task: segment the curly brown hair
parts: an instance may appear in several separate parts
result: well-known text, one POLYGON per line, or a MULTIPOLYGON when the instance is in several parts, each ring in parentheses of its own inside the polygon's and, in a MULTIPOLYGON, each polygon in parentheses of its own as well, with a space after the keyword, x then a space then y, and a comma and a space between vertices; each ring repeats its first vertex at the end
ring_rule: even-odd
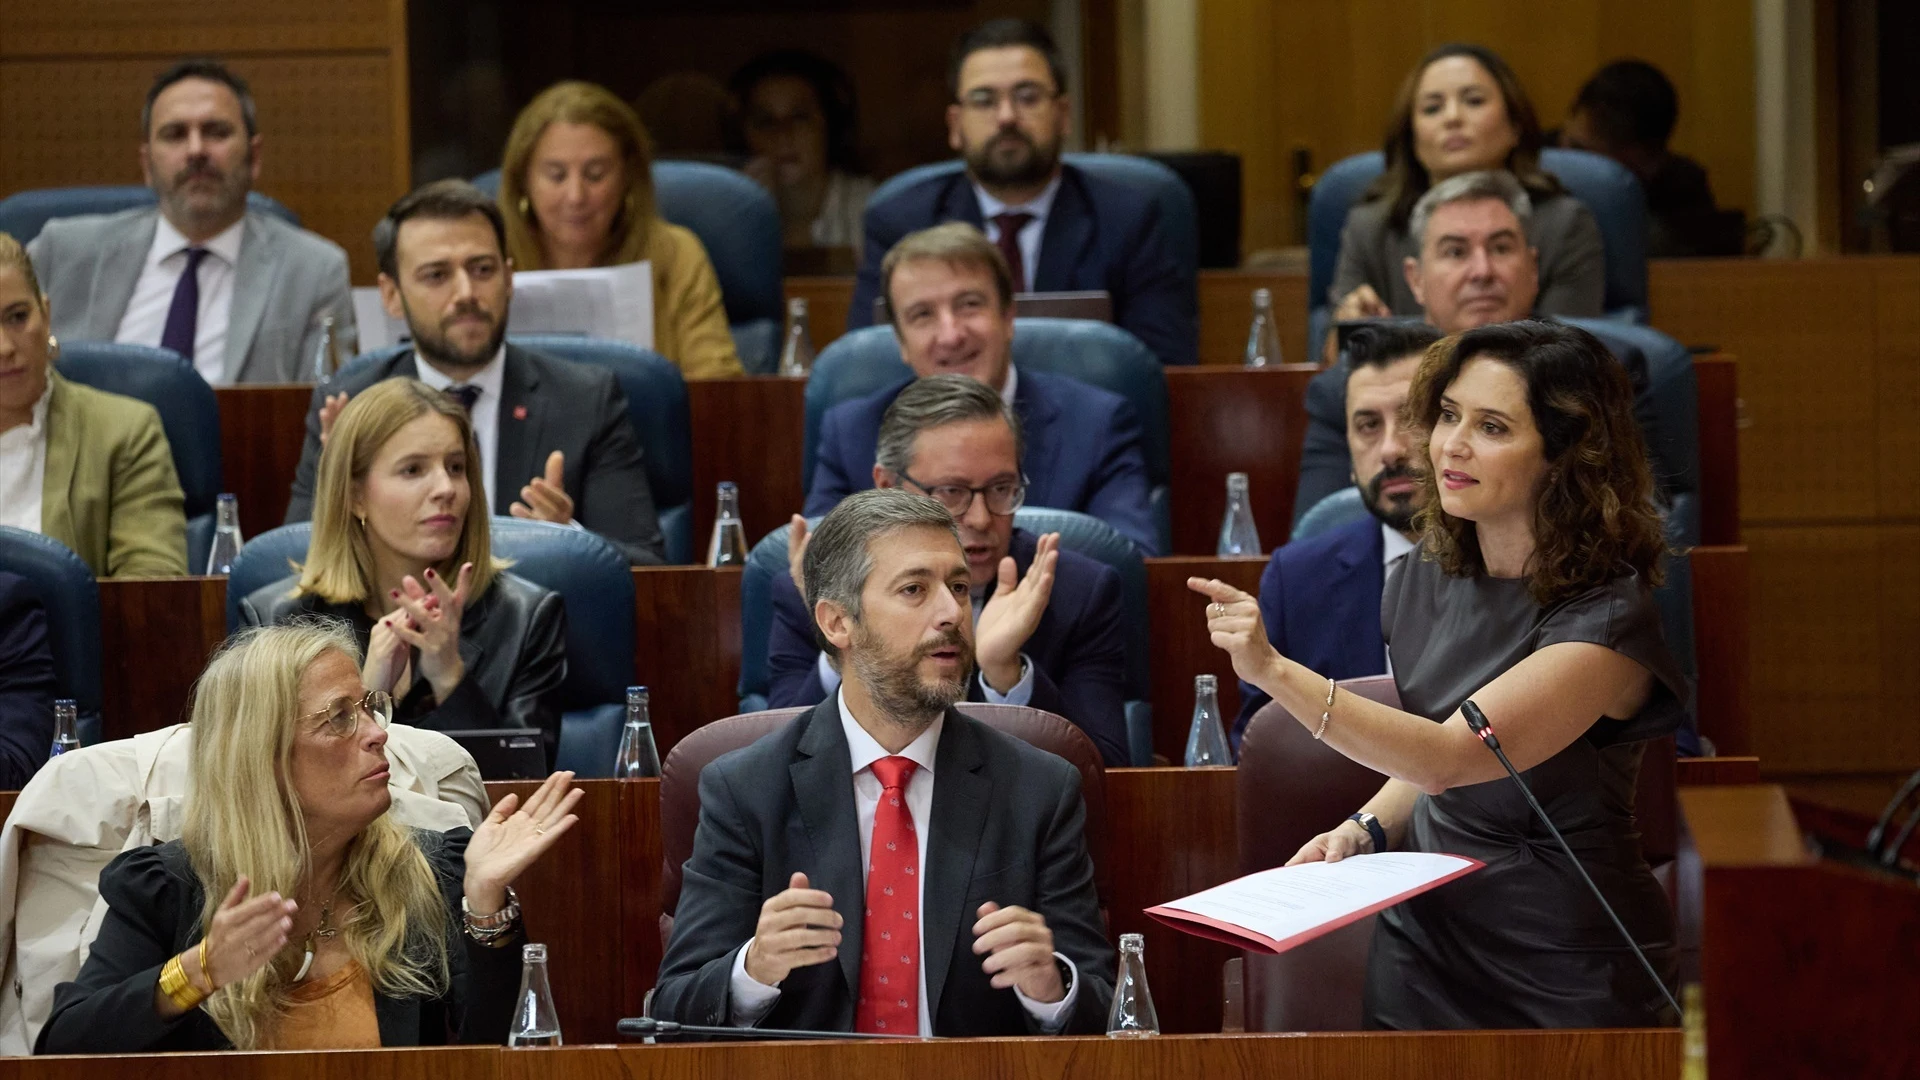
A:
POLYGON ((1482 327, 1437 342, 1428 350, 1411 387, 1406 407, 1409 420, 1423 431, 1417 472, 1425 500, 1414 522, 1424 535, 1426 551, 1449 575, 1472 576, 1486 571, 1473 522, 1448 515, 1442 508, 1432 461, 1432 431, 1440 413, 1442 396, 1468 360, 1485 357, 1507 365, 1525 380, 1531 418, 1540 433, 1548 469, 1534 511, 1530 591, 1536 602, 1547 607, 1632 571, 1651 587, 1661 583, 1664 536, 1646 446, 1634 415, 1634 397, 1627 371, 1598 339, 1583 329, 1555 322, 1528 320, 1482 327))

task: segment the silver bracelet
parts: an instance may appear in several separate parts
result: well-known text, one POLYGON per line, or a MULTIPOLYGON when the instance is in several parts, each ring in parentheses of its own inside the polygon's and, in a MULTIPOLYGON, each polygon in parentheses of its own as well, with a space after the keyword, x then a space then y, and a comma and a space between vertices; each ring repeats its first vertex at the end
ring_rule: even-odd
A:
POLYGON ((480 944, 489 945, 509 934, 518 923, 521 913, 521 906, 515 891, 509 885, 505 890, 507 898, 505 906, 495 912, 485 915, 479 915, 473 912, 466 897, 462 896, 463 927, 468 936, 480 944))

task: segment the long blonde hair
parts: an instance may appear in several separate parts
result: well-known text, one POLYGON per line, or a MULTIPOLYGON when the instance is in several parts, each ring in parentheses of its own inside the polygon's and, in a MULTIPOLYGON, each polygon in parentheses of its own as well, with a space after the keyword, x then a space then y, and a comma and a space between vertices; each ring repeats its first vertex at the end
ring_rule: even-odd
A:
POLYGON ((653 152, 650 136, 635 110, 602 86, 584 81, 562 81, 542 92, 520 112, 508 137, 501 169, 498 203, 506 224, 508 251, 517 270, 539 270, 546 266, 528 196, 528 174, 534 149, 548 126, 556 122, 594 125, 611 137, 619 148, 627 187, 623 207, 613 223, 598 265, 618 265, 646 259, 656 207, 651 168, 653 152))
MULTIPOLYGON (((198 680, 191 719, 193 737, 182 841, 204 894, 202 933, 240 876, 249 877, 252 897, 274 892, 296 897, 311 870, 309 840, 296 793, 289 789, 302 674, 323 655, 338 651, 359 665, 359 651, 350 628, 340 621, 317 618, 243 631, 221 649, 198 680)), ((434 871, 410 831, 383 813, 349 844, 337 896, 352 900, 340 922, 341 937, 380 993, 390 997, 437 997, 450 983, 447 938, 449 917, 434 871)), ((275 1021, 284 1013, 298 958, 283 956, 252 975, 217 990, 204 1009, 238 1049, 258 1048, 271 1040, 275 1021)))
POLYGON ((477 443, 467 414, 457 401, 417 380, 396 378, 382 381, 353 397, 338 417, 320 457, 314 494, 311 542, 294 595, 314 594, 332 604, 363 603, 376 593, 373 557, 365 527, 352 513, 353 500, 380 449, 404 426, 423 415, 438 414, 455 423, 465 450, 470 495, 460 541, 452 555, 434 568, 446 582, 455 582, 460 564, 470 561, 474 568, 469 588, 469 608, 485 593, 496 573, 509 565, 491 556, 488 506, 477 443))

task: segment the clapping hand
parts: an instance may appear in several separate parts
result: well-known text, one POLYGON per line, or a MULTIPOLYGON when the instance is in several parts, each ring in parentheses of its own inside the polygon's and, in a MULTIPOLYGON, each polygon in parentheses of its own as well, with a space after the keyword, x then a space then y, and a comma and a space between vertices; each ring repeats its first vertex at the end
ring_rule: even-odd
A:
POLYGON ((832 897, 824 891, 812 889, 805 873, 792 873, 788 888, 765 900, 745 960, 746 973, 763 986, 778 986, 794 969, 834 960, 841 941, 842 917, 832 909, 832 897))
POLYGON ((469 841, 465 855, 464 892, 473 911, 484 915, 506 907, 505 889, 579 820, 572 811, 585 792, 571 787, 573 772, 555 772, 521 805, 517 794, 508 794, 497 803, 469 841))
POLYGON ((375 622, 371 631, 366 657, 362 670, 362 684, 368 690, 382 690, 393 693, 405 670, 409 656, 409 644, 395 632, 395 624, 412 627, 411 619, 404 611, 394 610, 375 622))
POLYGON ((547 458, 544 476, 532 479, 520 492, 521 499, 510 506, 510 515, 517 518, 541 520, 565 526, 573 520, 574 502, 564 489, 564 452, 555 450, 547 458))
POLYGON ((390 597, 400 605, 389 625, 390 632, 404 644, 420 651, 418 676, 429 680, 438 701, 445 702, 464 677, 464 664, 459 651, 461 622, 468 597, 473 565, 465 562, 460 569, 457 584, 451 588, 431 567, 425 571, 426 587, 409 574, 403 579, 401 589, 391 590, 390 597))
POLYGON ((1211 601, 1206 607, 1211 643, 1229 654, 1235 673, 1246 682, 1265 688, 1273 682, 1272 666, 1279 658, 1265 631, 1257 599, 1221 580, 1190 577, 1187 582, 1189 589, 1206 597, 1211 601))
POLYGON ((973 953, 986 956, 981 966, 995 989, 1016 988, 1029 999, 1042 1003, 1058 1002, 1064 998, 1066 989, 1053 954, 1053 935, 1040 914, 1018 906, 1004 907, 989 901, 977 909, 978 920, 972 928, 975 939, 973 953))
POLYGON ((994 594, 981 611, 976 630, 976 655, 984 681, 997 692, 1005 695, 1019 680, 1021 671, 1020 650, 1035 631, 1050 601, 1058 557, 1059 533, 1046 533, 1039 538, 1033 560, 1024 579, 1016 583, 1017 565, 1011 556, 1003 557, 998 568, 998 580, 994 594))
MULTIPOLYGON (((250 879, 242 875, 219 906, 210 922, 207 938, 207 968, 203 973, 206 985, 216 989, 245 979, 268 964, 287 943, 298 904, 276 892, 249 899, 250 879)), ((199 949, 193 948, 182 956, 191 955, 197 967, 199 949)))
POLYGON ((789 575, 796 588, 804 599, 806 592, 804 573, 804 558, 810 537, 806 518, 799 514, 793 514, 790 525, 788 560, 789 575))
POLYGON ((325 446, 336 421, 348 402, 350 396, 343 391, 337 394, 325 397, 319 413, 320 432, 319 437, 321 445, 325 446))

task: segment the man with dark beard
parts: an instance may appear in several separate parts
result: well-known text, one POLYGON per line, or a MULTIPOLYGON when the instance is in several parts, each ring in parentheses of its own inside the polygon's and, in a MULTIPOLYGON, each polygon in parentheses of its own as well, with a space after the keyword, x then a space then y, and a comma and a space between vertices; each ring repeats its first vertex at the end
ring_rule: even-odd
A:
MULTIPOLYGON (((1355 330, 1345 350, 1346 435, 1351 464, 1350 478, 1371 514, 1346 525, 1284 545, 1275 551, 1261 579, 1259 601, 1268 636, 1276 648, 1334 679, 1389 673, 1380 614, 1386 567, 1409 552, 1417 534, 1412 521, 1419 508, 1419 489, 1413 478, 1418 434, 1403 425, 1401 414, 1415 374, 1428 347, 1441 338, 1440 330, 1423 323, 1383 322, 1355 330)), ((1242 708, 1231 730, 1235 746, 1254 712, 1271 700, 1265 693, 1241 681, 1242 708)))
POLYGON ((1115 323, 1135 334, 1166 364, 1193 364, 1197 354, 1197 308, 1192 267, 1179 268, 1153 199, 1142 191, 1090 174, 1062 160, 1063 145, 1071 126, 1071 108, 1061 56, 1050 35, 1038 25, 1019 19, 994 19, 962 37, 949 64, 948 142, 964 161, 964 171, 930 177, 869 206, 864 221, 864 254, 849 315, 850 330, 872 323, 881 260, 901 237, 946 221, 965 221, 984 231, 1000 248, 1014 274, 1014 292, 1105 291, 1110 295, 1115 323))
POLYGON ((346 254, 338 245, 267 213, 248 210, 247 195, 260 175, 262 142, 252 96, 246 83, 215 60, 189 60, 167 69, 151 85, 143 111, 140 160, 159 206, 52 220, 29 245, 29 253, 50 301, 55 336, 71 341, 111 341, 169 348, 186 357, 210 384, 306 382, 327 315, 344 338, 352 341, 354 328, 346 254))
POLYGON ((513 266, 505 253, 504 222, 494 200, 463 180, 442 180, 424 186, 396 202, 373 231, 382 300, 390 317, 405 318, 415 347, 349 366, 314 388, 307 421, 308 432, 285 521, 309 521, 320 452, 332 422, 352 394, 390 377, 416 378, 462 402, 469 414, 480 451, 480 478, 496 513, 589 529, 611 540, 636 564, 662 564, 665 548, 624 393, 611 371, 542 355, 505 343, 513 266))
POLYGON ((965 695, 974 664, 970 571, 949 509, 930 497, 890 487, 852 494, 821 522, 804 553, 807 596, 821 642, 839 657, 843 678, 836 694, 760 741, 716 759, 700 773, 700 819, 650 1013, 682 1023, 930 1036, 998 1036, 1102 1032, 1112 994, 1113 954, 1104 936, 1087 845, 1078 771, 1065 761, 979 723, 953 707, 965 695))

